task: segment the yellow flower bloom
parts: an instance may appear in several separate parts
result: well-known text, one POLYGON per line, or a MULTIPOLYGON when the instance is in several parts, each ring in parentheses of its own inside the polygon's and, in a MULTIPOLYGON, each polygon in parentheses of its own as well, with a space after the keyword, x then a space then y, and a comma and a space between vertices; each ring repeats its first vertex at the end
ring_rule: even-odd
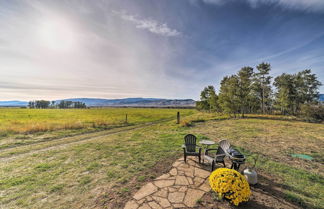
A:
POLYGON ((240 203, 244 201, 248 201, 251 194, 250 188, 248 183, 244 176, 243 176, 238 172, 234 170, 226 168, 220 168, 218 169, 217 169, 210 175, 209 180, 211 188, 215 191, 218 195, 223 196, 227 199, 229 199, 233 204, 237 206, 240 203))

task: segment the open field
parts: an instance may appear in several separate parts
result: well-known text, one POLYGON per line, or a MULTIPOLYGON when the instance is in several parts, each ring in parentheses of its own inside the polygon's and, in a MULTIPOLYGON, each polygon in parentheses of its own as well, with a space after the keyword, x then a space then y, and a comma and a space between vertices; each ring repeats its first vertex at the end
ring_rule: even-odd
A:
MULTIPOLYGON (((30 144, 39 141, 49 140, 53 138, 58 138, 77 134, 128 126, 163 120, 172 119, 176 118, 177 109, 157 109, 125 108, 112 108, 90 109, 26 109, 0 108, 0 149, 25 144, 30 144), (126 121, 126 113, 127 115, 127 124, 126 121)), ((180 111, 183 116, 192 114, 195 110, 187 109, 183 109, 180 111)))
MULTIPOLYGON (((180 110, 185 116, 179 126, 175 122, 175 114, 177 110, 143 109, 106 109, 114 116, 120 115, 120 125, 124 118, 125 110, 131 115, 130 111, 138 112, 138 120, 131 126, 119 127, 92 133, 80 134, 68 137, 63 137, 68 131, 57 134, 58 129, 50 132, 40 132, 42 136, 56 136, 50 140, 38 139, 37 143, 17 144, 12 148, 5 145, 12 143, 8 138, 22 135, 14 132, 0 140, 6 140, 1 153, 0 176, 0 208, 121 208, 130 195, 136 191, 145 183, 167 171, 174 160, 182 155, 181 145, 185 134, 190 133, 196 134, 199 139, 206 138, 217 141, 223 138, 227 138, 247 156, 250 163, 253 155, 260 154, 260 159, 256 167, 262 176, 269 176, 269 183, 277 186, 270 195, 280 191, 280 196, 273 195, 274 198, 284 198, 299 208, 323 208, 324 188, 323 165, 324 124, 314 124, 294 121, 278 120, 283 118, 267 118, 228 119, 225 115, 219 115, 199 113, 194 110, 180 110), (310 161, 289 157, 293 153, 299 153, 308 154, 314 157, 314 161, 310 161), (173 120, 161 121, 173 117, 173 120)), ((82 120, 82 114, 86 114, 88 118, 97 118, 101 115, 95 112, 105 110, 93 110, 95 117, 90 114, 88 110, 80 110, 79 115, 74 116, 74 120, 82 120)), ((207 194, 198 205, 204 208, 204 204, 210 200, 207 194)), ((43 121, 56 123, 59 119, 54 121, 43 116, 43 121)), ((68 120, 73 117, 71 112, 70 116, 60 115, 68 120)), ((25 135, 33 139, 36 133, 25 135)), ((17 114, 15 120, 20 121, 17 114)), ((57 117, 52 112, 52 118, 57 117)), ((109 118, 108 113, 105 117, 109 118)))
MULTIPOLYGON (((155 121, 163 119, 172 118, 176 116, 177 109, 158 109, 128 108, 105 108, 83 109, 26 109, 4 108, 0 108, 0 130, 3 135, 13 133, 31 133, 67 129, 76 129, 108 127, 113 127, 125 125, 125 115, 128 114, 128 124, 135 124, 155 121)), ((187 109, 182 109, 181 112, 185 115, 192 113, 195 110, 187 109)))

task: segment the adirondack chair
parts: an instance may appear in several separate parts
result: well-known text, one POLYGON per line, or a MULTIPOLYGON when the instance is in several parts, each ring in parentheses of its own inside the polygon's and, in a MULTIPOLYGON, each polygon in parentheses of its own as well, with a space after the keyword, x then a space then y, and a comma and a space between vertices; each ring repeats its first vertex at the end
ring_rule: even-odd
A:
POLYGON ((196 144, 197 139, 196 136, 192 135, 193 134, 189 134, 184 137, 185 144, 182 145, 182 147, 184 151, 184 159, 186 163, 186 160, 187 156, 198 156, 199 160, 199 164, 201 161, 201 149, 203 149, 196 144), (197 149, 198 147, 198 151, 197 153, 197 149))
POLYGON ((228 151, 230 157, 229 157, 232 162, 231 169, 238 170, 239 170, 240 166, 241 165, 245 163, 245 159, 246 159, 244 155, 237 150, 231 147, 230 147, 228 151))
POLYGON ((224 159, 226 155, 223 149, 219 146, 216 150, 215 148, 207 149, 205 150, 204 159, 205 160, 209 163, 211 164, 211 170, 212 172, 215 168, 216 163, 222 163, 224 167, 226 167, 224 159), (210 155, 210 151, 216 151, 216 154, 214 156, 210 155))
POLYGON ((237 150, 231 147, 230 143, 226 140, 223 140, 219 142, 219 146, 223 149, 225 153, 229 158, 232 162, 231 169, 239 170, 240 165, 245 163, 245 156, 242 154, 237 150))
POLYGON ((227 155, 229 153, 226 151, 228 151, 230 147, 230 143, 226 140, 221 140, 219 143, 219 145, 227 155))

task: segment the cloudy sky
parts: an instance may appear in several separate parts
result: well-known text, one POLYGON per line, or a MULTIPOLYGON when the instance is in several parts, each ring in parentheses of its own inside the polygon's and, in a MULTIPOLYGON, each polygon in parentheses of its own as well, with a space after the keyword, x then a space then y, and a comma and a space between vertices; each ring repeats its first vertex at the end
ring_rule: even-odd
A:
MULTIPOLYGON (((305 69, 312 69, 318 76, 320 81, 324 84, 324 0, 135 0, 17 0, 0 0, 0 100, 58 99, 76 97, 122 98, 131 97, 187 98, 198 99, 203 87, 211 84, 219 88, 219 83, 223 76, 235 73, 243 66, 254 66, 263 61, 271 63, 273 77, 282 73, 292 73, 305 69)), ((323 86, 320 91, 324 93, 323 86)))

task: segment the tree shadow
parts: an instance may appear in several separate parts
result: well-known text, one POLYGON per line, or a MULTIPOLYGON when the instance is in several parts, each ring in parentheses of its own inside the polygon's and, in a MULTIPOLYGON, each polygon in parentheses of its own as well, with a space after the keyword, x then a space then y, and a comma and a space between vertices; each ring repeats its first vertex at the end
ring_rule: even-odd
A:
POLYGON ((293 198, 288 198, 287 194, 282 191, 285 190, 292 191, 294 192, 308 197, 312 197, 312 194, 297 189, 284 184, 278 183, 266 176, 261 174, 258 174, 258 179, 259 183, 251 187, 252 190, 263 194, 271 196, 277 200, 278 202, 285 203, 285 201, 290 203, 294 206, 300 208, 314 208, 314 207, 299 198, 291 199, 293 198))
POLYGON ((301 118, 286 118, 274 117, 258 116, 253 116, 247 115, 243 118, 239 118, 242 119, 254 119, 271 120, 285 121, 296 122, 306 123, 305 122, 311 123, 322 124, 322 122, 312 122, 300 119, 301 118))

